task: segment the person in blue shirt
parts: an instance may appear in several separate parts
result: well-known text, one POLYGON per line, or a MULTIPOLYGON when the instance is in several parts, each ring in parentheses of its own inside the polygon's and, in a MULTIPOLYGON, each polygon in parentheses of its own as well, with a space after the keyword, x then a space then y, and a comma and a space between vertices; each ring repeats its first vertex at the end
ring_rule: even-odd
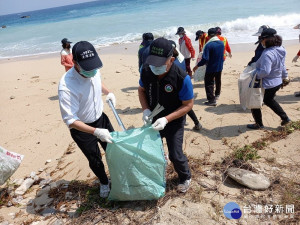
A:
POLYGON ((223 68, 224 60, 224 44, 216 35, 217 31, 216 28, 210 28, 208 31, 209 40, 204 47, 202 58, 200 62, 193 68, 193 73, 201 66, 206 65, 206 70, 204 80, 205 89, 207 98, 208 101, 204 103, 209 106, 216 106, 217 104, 216 100, 218 100, 220 95, 221 89, 221 76, 223 68), (214 84, 216 85, 216 89, 214 94, 214 84))
POLYGON ((169 159, 173 164, 179 178, 179 184, 177 188, 179 192, 185 192, 189 189, 191 182, 191 174, 188 163, 188 159, 183 152, 182 146, 183 144, 184 126, 186 119, 186 114, 192 109, 194 100, 193 88, 190 77, 187 73, 174 64, 174 59, 173 54, 174 48, 169 40, 162 38, 157 38, 150 46, 150 54, 147 58, 145 66, 143 66, 139 82, 140 85, 138 89, 139 99, 143 112, 143 120, 145 124, 152 124, 152 128, 159 131, 162 138, 165 138, 167 143, 169 154, 169 159), (152 119, 154 120, 149 120, 149 116, 157 105, 158 104, 163 106, 165 109, 152 119))
MULTIPOLYGON (((282 38, 277 34, 276 30, 271 28, 266 28, 261 34, 261 44, 265 49, 262 54, 260 58, 256 61, 256 73, 257 79, 262 79, 262 87, 265 89, 263 101, 265 105, 272 109, 282 120, 281 125, 285 125, 291 121, 285 112, 282 108, 277 102, 274 98, 277 92, 281 87, 283 83, 286 84, 289 82, 288 75, 285 65, 285 60, 286 52, 282 45, 282 38)), ((251 124, 247 125, 247 128, 252 129, 259 129, 264 127, 262 120, 262 116, 261 109, 251 109, 252 114, 256 124, 251 124)))
POLYGON ((140 72, 142 66, 146 60, 146 59, 149 54, 149 47, 152 42, 154 39, 154 37, 152 33, 144 33, 143 36, 143 41, 140 46, 138 53, 138 67, 140 72))

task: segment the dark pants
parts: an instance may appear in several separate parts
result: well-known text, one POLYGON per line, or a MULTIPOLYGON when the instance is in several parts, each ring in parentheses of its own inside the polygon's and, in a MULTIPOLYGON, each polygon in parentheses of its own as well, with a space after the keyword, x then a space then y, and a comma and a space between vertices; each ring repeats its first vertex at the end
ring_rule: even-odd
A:
POLYGON ((177 172, 180 182, 181 183, 182 183, 186 180, 191 178, 191 175, 190 170, 188 164, 188 160, 184 153, 182 148, 184 132, 185 116, 183 120, 173 121, 167 124, 165 128, 161 131, 160 132, 161 138, 165 137, 166 139, 167 144, 169 153, 169 158, 172 163, 173 163, 175 171, 177 172))
MULTIPOLYGON (((274 98, 276 93, 280 88, 280 84, 279 86, 273 88, 267 89, 265 89, 264 97, 263 101, 265 105, 266 105, 270 108, 283 120, 287 120, 288 118, 287 114, 284 111, 274 98)), ((252 114, 255 121, 259 126, 263 126, 261 109, 251 109, 252 114)))
POLYGON ((192 71, 190 65, 191 58, 187 58, 186 60, 185 58, 186 72, 191 76, 192 75, 192 71))
POLYGON ((220 95, 221 87, 221 77, 222 71, 218 72, 210 73, 206 73, 204 79, 205 89, 207 97, 207 100, 210 102, 215 102, 215 95, 220 95), (214 92, 214 83, 216 86, 215 94, 214 92))
MULTIPOLYGON (((107 144, 108 143, 100 141, 97 137, 92 134, 86 133, 75 129, 71 129, 70 132, 73 139, 89 161, 89 165, 92 170, 94 173, 99 179, 102 185, 103 184, 108 184, 108 179, 105 170, 100 151, 98 144, 98 141, 104 150, 106 150, 107 144)), ((101 128, 108 129, 110 132, 114 130, 106 114, 102 113, 101 117, 96 121, 92 123, 88 123, 87 125, 97 128, 101 128)))
POLYGON ((192 110, 191 110, 187 113, 188 115, 193 121, 195 125, 198 125, 199 123, 199 121, 194 111, 192 110))

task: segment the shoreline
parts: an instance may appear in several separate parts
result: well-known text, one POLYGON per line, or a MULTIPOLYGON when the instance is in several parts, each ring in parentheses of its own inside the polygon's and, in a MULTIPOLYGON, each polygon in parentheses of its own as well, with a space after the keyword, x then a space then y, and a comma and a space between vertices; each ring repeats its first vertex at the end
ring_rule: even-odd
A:
MULTIPOLYGON (((131 43, 125 43, 110 45, 109 46, 97 47, 96 49, 99 53, 100 51, 100 57, 103 53, 105 55, 125 53, 122 51, 126 50, 125 54, 136 54, 137 56, 138 49, 140 42, 133 42, 131 43)), ((33 60, 41 59, 52 58, 59 56, 60 56, 60 52, 53 52, 51 53, 44 53, 32 55, 24 56, 9 57, 5 58, 0 58, 0 64, 14 61, 33 60)), ((232 52, 235 53, 243 52, 254 51, 257 45, 253 43, 238 43, 230 44, 230 42, 229 42, 232 52)), ((299 44, 299 40, 297 39, 292 39, 294 40, 289 40, 283 41, 283 46, 287 46, 286 47, 299 44)), ((193 47, 195 48, 196 54, 197 55, 198 46, 198 42, 193 42, 193 47)))

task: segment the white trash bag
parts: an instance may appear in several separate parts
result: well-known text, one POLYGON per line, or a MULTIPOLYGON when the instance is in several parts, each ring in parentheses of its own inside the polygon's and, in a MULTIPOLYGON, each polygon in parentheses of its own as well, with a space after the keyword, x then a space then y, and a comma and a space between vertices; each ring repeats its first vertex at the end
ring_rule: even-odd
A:
POLYGON ((0 146, 0 185, 4 184, 9 177, 16 171, 24 157, 24 155, 20 155, 20 154, 9 151, 0 146))
POLYGON ((255 71, 255 66, 250 65, 252 66, 247 66, 244 71, 240 74, 240 79, 239 77, 238 82, 239 94, 240 104, 244 111, 245 110, 247 109, 246 103, 247 101, 247 97, 249 86, 249 85, 252 79, 252 75, 255 71))
POLYGON ((264 90, 262 87, 262 81, 260 78, 260 82, 256 84, 256 74, 255 74, 252 79, 249 87, 248 88, 247 94, 246 97, 246 107, 249 109, 258 109, 262 107, 263 103, 264 94, 264 90))

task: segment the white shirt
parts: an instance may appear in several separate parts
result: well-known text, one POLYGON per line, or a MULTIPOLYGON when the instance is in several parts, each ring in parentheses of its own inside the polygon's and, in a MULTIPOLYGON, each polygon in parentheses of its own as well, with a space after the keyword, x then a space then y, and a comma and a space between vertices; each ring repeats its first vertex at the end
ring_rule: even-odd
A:
POLYGON ((59 83, 58 92, 60 108, 63 121, 67 124, 68 127, 77 120, 81 121, 85 123, 91 123, 99 119, 102 114, 103 110, 102 92, 101 75, 99 69, 95 76, 91 78, 85 78, 80 75, 73 67, 68 71, 64 74, 59 83))

